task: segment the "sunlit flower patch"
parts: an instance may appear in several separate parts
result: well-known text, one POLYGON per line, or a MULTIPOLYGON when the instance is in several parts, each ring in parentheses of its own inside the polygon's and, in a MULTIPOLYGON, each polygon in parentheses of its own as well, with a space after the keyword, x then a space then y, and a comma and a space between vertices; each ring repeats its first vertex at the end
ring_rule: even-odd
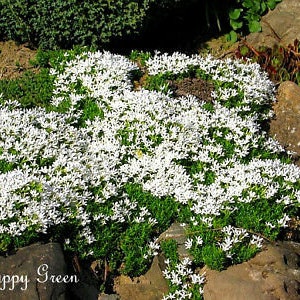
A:
MULTIPOLYGON (((0 106, 0 234, 2 251, 30 243, 35 240, 50 237, 63 243, 66 250, 75 251, 82 256, 107 260, 113 269, 132 275, 137 275, 146 270, 153 256, 159 252, 158 236, 175 221, 186 223, 188 239, 186 244, 197 266, 207 265, 218 270, 250 258, 261 248, 264 236, 275 240, 280 231, 297 212, 300 200, 300 169, 291 163, 283 148, 262 130, 261 122, 271 116, 270 106, 274 99, 274 87, 257 65, 230 60, 221 61, 211 57, 189 56, 178 53, 171 55, 157 53, 146 61, 147 76, 176 79, 194 74, 214 83, 213 103, 202 101, 191 95, 174 98, 171 92, 151 91, 144 88, 134 89, 133 78, 139 67, 127 58, 107 52, 86 52, 70 60, 66 54, 64 63, 53 67, 51 74, 55 78, 51 109, 37 108, 25 109, 12 100, 0 106)), ((164 299, 179 295, 183 299, 192 297, 194 283, 202 294, 203 277, 195 273, 190 261, 177 262, 174 271, 169 263, 165 273, 174 291, 164 299), (177 272, 181 267, 185 270, 181 275, 177 272)))

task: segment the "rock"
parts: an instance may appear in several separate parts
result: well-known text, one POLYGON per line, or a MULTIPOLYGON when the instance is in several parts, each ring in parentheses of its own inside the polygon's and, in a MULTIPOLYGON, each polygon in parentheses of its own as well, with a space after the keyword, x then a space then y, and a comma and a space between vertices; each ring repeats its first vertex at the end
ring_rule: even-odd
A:
POLYGON ((285 146, 289 150, 297 153, 298 157, 300 154, 300 87, 294 83, 289 81, 281 83, 278 89, 278 94, 277 98, 278 102, 274 105, 275 119, 271 121, 270 126, 270 134, 274 137, 279 141, 281 145, 285 146))
POLYGON ((95 261, 91 262, 87 260, 81 261, 76 255, 72 257, 72 262, 68 256, 69 261, 69 265, 73 264, 73 269, 76 270, 76 274, 78 278, 78 282, 68 284, 68 296, 73 300, 107 300, 109 299, 114 300, 113 295, 112 296, 105 294, 100 294, 99 288, 102 283, 103 285, 102 271, 104 272, 99 264, 99 261, 95 261))
POLYGON ((99 294, 99 290, 94 286, 93 282, 89 282, 85 279, 82 280, 81 276, 79 276, 79 282, 68 286, 68 290, 70 297, 70 299, 75 300, 114 300, 114 298, 107 298, 106 299, 103 294, 100 298, 99 294), (104 298, 101 298, 103 296, 104 298))
POLYGON ((178 223, 173 223, 167 230, 160 235, 158 239, 159 241, 164 240, 172 239, 176 241, 178 246, 178 253, 179 257, 181 260, 186 257, 190 258, 192 260, 193 258, 186 248, 185 243, 187 240, 186 234, 184 226, 182 226, 178 223))
POLYGON ((98 300, 118 300, 120 299, 118 295, 114 294, 100 294, 98 298, 98 300))
POLYGON ((282 242, 275 245, 268 245, 266 250, 262 251, 252 259, 244 263, 230 267, 226 270, 219 272, 207 269, 206 274, 207 282, 204 287, 204 300, 246 300, 250 299, 269 300, 294 300, 299 299, 300 283, 300 272, 299 268, 300 258, 300 244, 292 242, 282 242))
MULTIPOLYGON (((163 254, 158 255, 160 256, 155 256, 152 263, 151 267, 146 274, 141 276, 137 278, 131 278, 127 276, 122 275, 116 278, 115 281, 114 289, 119 296, 121 300, 161 300, 164 294, 168 294, 168 285, 164 277, 162 272, 166 267, 164 262, 165 258, 163 254)), ((159 236, 158 241, 173 239, 177 242, 179 258, 182 259, 186 257, 192 258, 188 251, 184 245, 187 239, 186 235, 185 228, 178 223, 173 223, 168 229, 159 236)))
POLYGON ((274 10, 270 11, 264 16, 262 18, 261 22, 262 28, 262 32, 252 33, 247 36, 247 42, 253 46, 258 47, 262 45, 266 46, 271 47, 275 44, 280 44, 286 47, 288 44, 292 44, 295 39, 300 39, 300 0, 282 0, 275 8, 274 10))
POLYGON ((0 299, 21 300, 35 299, 52 300, 64 300, 66 297, 66 284, 62 282, 61 283, 51 282, 56 280, 60 281, 58 276, 62 276, 66 275, 66 265, 60 244, 56 243, 49 243, 47 244, 35 244, 19 249, 16 254, 5 257, 0 257, 0 268, 1 272, 0 289, 0 299), (55 280, 50 277, 51 275, 55 275, 55 280))
POLYGON ((131 279, 130 277, 122 275, 116 278, 115 281, 114 289, 119 296, 121 300, 161 300, 164 294, 168 293, 168 286, 166 281, 163 276, 160 264, 159 258, 156 256, 154 259, 150 269, 146 274, 136 278, 131 279))

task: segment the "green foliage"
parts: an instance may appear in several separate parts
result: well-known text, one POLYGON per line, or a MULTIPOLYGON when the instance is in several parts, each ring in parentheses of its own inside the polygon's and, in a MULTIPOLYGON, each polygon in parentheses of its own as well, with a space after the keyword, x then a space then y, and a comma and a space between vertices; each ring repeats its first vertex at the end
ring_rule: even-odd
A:
POLYGON ((216 245, 208 244, 209 245, 205 245, 202 250, 202 255, 204 263, 210 268, 216 270, 220 271, 220 270, 224 269, 226 258, 225 253, 218 247, 216 245))
POLYGON ((169 197, 164 197, 162 198, 153 196, 151 193, 143 191, 142 187, 136 184, 127 184, 125 187, 126 193, 128 194, 129 198, 138 202, 140 206, 144 206, 148 209, 152 216, 154 216, 157 221, 156 227, 157 233, 159 233, 168 228, 177 217, 178 211, 178 204, 173 198, 169 197))
POLYGON ((0 171, 1 173, 5 173, 10 171, 14 169, 15 168, 15 164, 11 162, 8 162, 2 159, 0 161, 0 171))
POLYGON ((0 252, 3 253, 7 252, 9 249, 9 247, 11 243, 12 237, 8 234, 0 234, 0 252))
POLYGON ((56 0, 52 1, 42 0, 32 0, 34 1, 20 0, 16 1, 12 0, 2 1, 0 3, 0 38, 11 39, 20 42, 27 42, 36 47, 40 47, 46 49, 65 48, 70 48, 74 45, 90 45, 98 47, 108 42, 113 38, 135 33, 140 29, 146 16, 149 6, 155 0, 143 0, 135 1, 125 0, 112 1, 108 0, 102 1, 56 0))
POLYGON ((245 34, 248 32, 256 32, 261 31, 261 26, 260 21, 261 17, 269 10, 273 10, 276 6, 282 0, 236 0, 234 6, 230 9, 229 13, 230 25, 232 29, 227 38, 234 42, 237 40, 237 33, 245 34))
POLYGON ((134 224, 129 227, 124 234, 121 239, 121 243, 120 247, 124 253, 124 261, 125 265, 123 270, 121 271, 132 276, 136 276, 140 274, 145 272, 149 266, 148 265, 147 261, 144 257, 147 253, 147 249, 145 246, 149 240, 151 236, 151 226, 146 223, 141 224, 134 224))
POLYGON ((24 107, 43 106, 48 106, 52 96, 53 85, 54 79, 49 73, 49 69, 42 68, 38 73, 33 73, 32 71, 28 71, 24 73, 21 78, 14 79, 10 80, 5 79, 0 81, 0 90, 2 94, 2 98, 5 100, 18 100, 24 107))
POLYGON ((151 57, 151 53, 149 52, 145 52, 136 50, 132 50, 129 57, 132 61, 136 62, 141 67, 145 67, 146 63, 147 60, 151 57))
POLYGON ((283 214, 284 209, 284 205, 275 204, 269 202, 263 198, 255 203, 237 203, 237 210, 235 213, 235 218, 236 226, 251 230, 254 232, 261 232, 265 236, 273 240, 277 237, 280 231, 280 227, 277 223, 277 221, 283 214), (274 229, 266 226, 267 221, 274 223, 274 229))
POLYGON ((84 99, 83 103, 80 103, 81 108, 83 113, 82 114, 78 122, 80 126, 84 126, 86 120, 92 120, 96 117, 104 118, 104 114, 97 104, 94 99, 86 98, 88 99, 84 99))
MULTIPOLYGON (((48 68, 61 62, 64 60, 65 60, 65 51, 61 50, 53 50, 43 51, 40 49, 38 49, 34 60, 32 61, 31 62, 32 65, 36 67, 48 68)), ((66 52, 68 53, 70 53, 71 52, 66 52)))
POLYGON ((71 49, 66 51, 67 50, 46 50, 38 49, 34 60, 31 61, 31 64, 36 67, 44 68, 48 68, 55 67, 56 70, 60 72, 66 69, 66 64, 70 61, 75 59, 79 55, 83 55, 83 53, 87 53, 89 51, 96 51, 94 50, 96 49, 91 46, 75 46, 71 49))
POLYGON ((238 264, 246 261, 252 258, 257 253, 258 249, 253 245, 247 245, 240 243, 238 243, 234 245, 232 249, 232 263, 234 264, 238 264))
POLYGON ((160 246, 163 253, 166 258, 167 259, 169 260, 171 267, 175 267, 175 265, 179 263, 178 246, 176 241, 172 239, 168 239, 170 240, 165 240, 160 243, 160 246))
POLYGON ((167 93, 170 91, 168 79, 168 77, 169 76, 157 74, 159 75, 151 76, 146 76, 144 83, 144 87, 149 90, 153 90, 165 93, 167 93))
MULTIPOLYGON (((21 43, 27 43, 34 47, 40 47, 44 49, 69 49, 76 45, 94 46, 98 49, 117 39, 139 34, 145 30, 151 31, 151 25, 163 18, 168 18, 172 14, 176 14, 189 9, 199 10, 198 19, 206 20, 207 28, 211 27, 211 18, 215 19, 219 31, 221 31, 221 22, 228 23, 223 17, 227 14, 232 30, 227 37, 233 41, 238 38, 237 34, 250 32, 261 31, 260 18, 270 9, 274 9, 279 0, 231 0, 225 3, 216 0, 206 1, 200 4, 195 0, 184 1, 180 0, 168 0, 164 1, 150 0, 101 1, 59 0, 50 1, 44 0, 17 0, 0 0, 0 39, 11 39, 21 43)), ((174 18, 183 19, 182 14, 174 18)))
POLYGON ((229 12, 230 22, 230 24, 234 31, 235 30, 239 29, 243 26, 243 22, 241 21, 239 21, 240 15, 241 17, 241 11, 242 13, 243 9, 234 9, 229 12))

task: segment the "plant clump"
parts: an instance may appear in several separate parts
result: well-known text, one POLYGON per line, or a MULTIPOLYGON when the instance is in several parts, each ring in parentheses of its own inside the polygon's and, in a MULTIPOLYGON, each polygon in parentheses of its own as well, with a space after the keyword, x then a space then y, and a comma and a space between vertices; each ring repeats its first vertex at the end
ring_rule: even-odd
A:
POLYGON ((228 36, 229 39, 234 42, 238 39, 238 35, 242 34, 243 36, 249 32, 258 32, 262 30, 260 22, 262 16, 270 10, 273 10, 279 2, 283 0, 236 0, 237 3, 234 6, 229 12, 230 25, 232 29, 228 36))
POLYGON ((15 1, 9 0, 0 2, 0 39, 11 39, 23 43, 28 43, 34 47, 40 47, 44 49, 57 49, 61 48, 68 49, 75 45, 88 46, 102 46, 110 41, 114 38, 136 33, 140 30, 145 19, 151 3, 156 2, 152 0, 133 1, 127 0, 111 1, 107 0, 103 1, 54 0, 52 1, 39 0, 31 1, 23 0, 15 1))
POLYGON ((250 59, 255 62, 259 63, 263 70, 265 70, 268 74, 270 79, 276 83, 280 83, 284 81, 292 81, 299 85, 300 85, 300 47, 299 40, 295 39, 293 43, 294 44, 290 44, 286 47, 277 44, 272 47, 273 48, 262 46, 256 49, 245 41, 243 41, 243 45, 240 46, 235 53, 236 57, 240 59, 250 59))
POLYGON ((82 259, 90 257, 107 262, 112 273, 120 272, 135 276, 145 272, 152 259, 160 250, 158 236, 175 221, 185 224, 188 239, 185 245, 195 260, 178 260, 175 244, 161 243, 167 254, 167 267, 164 273, 170 284, 170 293, 165 299, 201 297, 204 278, 195 269, 205 264, 219 271, 234 263, 239 263, 252 257, 262 246, 264 237, 275 241, 281 231, 298 212, 300 199, 300 169, 291 163, 290 155, 263 130, 261 124, 272 115, 270 108, 274 99, 274 86, 257 64, 233 60, 217 60, 210 56, 156 53, 152 56, 143 56, 143 70, 133 61, 123 56, 105 52, 89 52, 75 53, 69 50, 54 64, 49 72, 53 88, 50 103, 29 107, 22 105, 22 97, 19 101, 9 100, 3 92, 0 110, 0 238, 0 249, 2 253, 40 239, 60 240, 66 250, 78 253, 82 259), (165 83, 169 80, 175 80, 189 77, 201 78, 213 84, 212 101, 208 102, 191 95, 175 97, 165 83), (149 77, 144 86, 133 88, 136 75, 149 77), (151 90, 146 88, 151 81, 151 90))

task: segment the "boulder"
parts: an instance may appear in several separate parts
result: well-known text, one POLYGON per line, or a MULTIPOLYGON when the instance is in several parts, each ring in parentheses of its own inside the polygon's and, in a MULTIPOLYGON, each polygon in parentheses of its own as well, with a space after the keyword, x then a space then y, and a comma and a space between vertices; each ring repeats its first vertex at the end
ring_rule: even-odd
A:
POLYGON ((295 300, 300 298, 300 272, 299 268, 300 258, 300 244, 292 242, 282 242, 275 245, 267 244, 267 249, 261 252, 252 259, 244 263, 230 267, 226 270, 220 272, 206 269, 206 276, 207 282, 204 287, 204 300, 246 300, 250 299, 269 300, 295 300))
POLYGON ((295 39, 300 39, 300 0, 282 0, 275 8, 274 10, 270 11, 264 16, 262 18, 261 22, 262 28, 262 32, 252 33, 247 36, 247 42, 253 46, 258 47, 262 45, 266 46, 271 47, 275 44, 280 44, 286 47, 288 44, 292 44, 295 39))
POLYGON ((150 269, 146 274, 136 278, 131 278, 127 276, 122 275, 116 278, 115 281, 114 289, 119 296, 121 300, 161 300, 164 294, 168 293, 168 285, 162 273, 161 261, 164 258, 155 256, 150 269))
POLYGON ((101 294, 98 296, 98 300, 118 300, 120 299, 118 295, 114 294, 101 294))
POLYGON ((194 260, 192 256, 186 248, 185 245, 187 239, 185 227, 178 223, 173 223, 170 227, 159 236, 158 241, 167 240, 171 239, 177 242, 177 249, 180 261, 181 259, 188 258, 192 260, 194 260))
POLYGON ((289 81, 281 83, 278 89, 277 103, 274 106, 275 118, 271 121, 270 126, 270 135, 277 139, 281 145, 286 147, 288 151, 289 150, 295 152, 299 157, 300 153, 300 87, 294 83, 289 81))
MULTIPOLYGON (((66 299, 66 285, 64 276, 66 275, 66 265, 60 244, 56 243, 49 243, 47 244, 34 244, 20 249, 14 254, 7 257, 0 257, 0 268, 1 272, 0 289, 0 299, 21 300, 35 299, 52 300, 62 300, 66 299)), ((77 279, 72 277, 73 280, 77 279)))
MULTIPOLYGON (((250 299, 265 300, 294 300, 299 299, 300 285, 300 272, 299 268, 300 260, 300 244, 289 241, 285 241, 266 245, 264 249, 252 259, 241 264, 232 266, 225 270, 220 272, 212 270, 206 267, 198 271, 202 274, 206 272, 206 283, 204 286, 204 300, 246 300, 250 299)), ((150 269, 146 274, 136 278, 132 278, 122 275, 115 279, 114 291, 118 294, 120 300, 161 300, 163 295, 168 292, 168 286, 162 274, 162 270, 164 270, 163 255, 155 257, 150 269)), ((110 295, 116 299, 117 295, 110 295)), ((106 299, 99 297, 99 300, 106 299)))

